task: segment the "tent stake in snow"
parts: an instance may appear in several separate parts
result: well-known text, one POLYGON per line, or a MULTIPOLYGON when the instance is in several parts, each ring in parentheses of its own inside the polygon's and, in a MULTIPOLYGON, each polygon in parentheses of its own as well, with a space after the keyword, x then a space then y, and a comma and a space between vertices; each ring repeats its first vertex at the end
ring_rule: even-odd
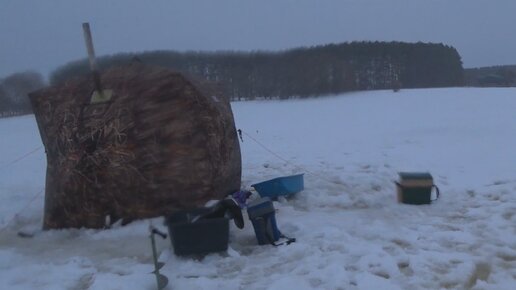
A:
POLYGON ((157 234, 163 238, 164 239, 166 239, 167 235, 166 234, 161 232, 155 228, 151 225, 149 228, 150 232, 150 236, 152 249, 153 253, 153 258, 155 270, 152 273, 156 275, 157 289, 159 290, 163 289, 167 286, 168 282, 168 278, 160 273, 159 270, 160 269, 165 265, 163 262, 158 262, 158 258, 155 241, 154 235, 157 234))

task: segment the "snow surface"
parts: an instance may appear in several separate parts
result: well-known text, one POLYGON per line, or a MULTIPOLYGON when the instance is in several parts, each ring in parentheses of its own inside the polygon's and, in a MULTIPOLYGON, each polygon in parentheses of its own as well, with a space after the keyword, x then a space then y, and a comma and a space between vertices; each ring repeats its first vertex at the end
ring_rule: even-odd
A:
MULTIPOLYGON (((201 260, 174 256, 168 240, 158 240, 161 261, 167 262, 162 271, 170 280, 168 289, 512 289, 516 287, 516 89, 442 89, 362 92, 309 100, 237 102, 232 104, 238 128, 244 131, 242 147, 244 185, 283 175, 305 172, 305 189, 294 198, 275 202, 279 227, 287 235, 297 237, 297 242, 288 246, 258 246, 248 220, 243 231, 231 226, 230 247, 227 253, 209 255, 201 260), (432 205, 414 206, 396 203, 394 181, 399 171, 430 171, 443 196, 432 205)), ((43 209, 43 194, 37 194, 44 186, 46 161, 43 148, 10 166, 11 161, 42 145, 33 115, 0 120, 0 289, 155 289, 150 244, 148 237, 148 221, 141 221, 107 231, 79 230, 40 231, 43 209), (33 238, 23 238, 16 235, 20 231, 36 234, 33 238)), ((161 227, 161 218, 152 222, 161 227)))

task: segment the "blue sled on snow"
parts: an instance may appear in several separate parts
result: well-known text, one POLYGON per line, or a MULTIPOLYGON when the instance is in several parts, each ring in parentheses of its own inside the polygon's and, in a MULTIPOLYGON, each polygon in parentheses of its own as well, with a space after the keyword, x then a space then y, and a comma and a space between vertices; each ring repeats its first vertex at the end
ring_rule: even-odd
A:
POLYGON ((295 175, 280 177, 272 179, 251 185, 259 194, 262 197, 268 197, 272 199, 276 199, 281 196, 287 197, 292 195, 303 190, 304 188, 304 173, 295 175))

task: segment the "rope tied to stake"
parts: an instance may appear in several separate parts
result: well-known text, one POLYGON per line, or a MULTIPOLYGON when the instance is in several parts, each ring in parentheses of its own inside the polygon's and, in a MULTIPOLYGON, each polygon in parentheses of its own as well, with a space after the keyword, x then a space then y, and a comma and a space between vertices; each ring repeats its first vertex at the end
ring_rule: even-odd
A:
POLYGON ((243 134, 254 142, 272 155, 286 163, 294 167, 298 168, 319 179, 332 184, 335 184, 345 186, 342 183, 330 180, 302 166, 295 164, 292 162, 281 156, 270 149, 265 145, 256 139, 246 132, 240 129, 239 128, 239 133, 243 133, 243 134))

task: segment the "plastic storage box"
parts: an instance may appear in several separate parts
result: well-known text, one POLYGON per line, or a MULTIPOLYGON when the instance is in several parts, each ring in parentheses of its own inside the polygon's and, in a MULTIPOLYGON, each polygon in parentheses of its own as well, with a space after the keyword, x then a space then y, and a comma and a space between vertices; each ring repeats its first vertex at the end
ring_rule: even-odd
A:
POLYGON ((226 251, 228 247, 229 233, 229 220, 226 218, 213 218, 199 219, 192 222, 198 216, 208 212, 209 209, 202 208, 194 210, 179 212, 166 217, 165 223, 168 228, 169 234, 175 255, 202 255, 215 252, 226 251))

